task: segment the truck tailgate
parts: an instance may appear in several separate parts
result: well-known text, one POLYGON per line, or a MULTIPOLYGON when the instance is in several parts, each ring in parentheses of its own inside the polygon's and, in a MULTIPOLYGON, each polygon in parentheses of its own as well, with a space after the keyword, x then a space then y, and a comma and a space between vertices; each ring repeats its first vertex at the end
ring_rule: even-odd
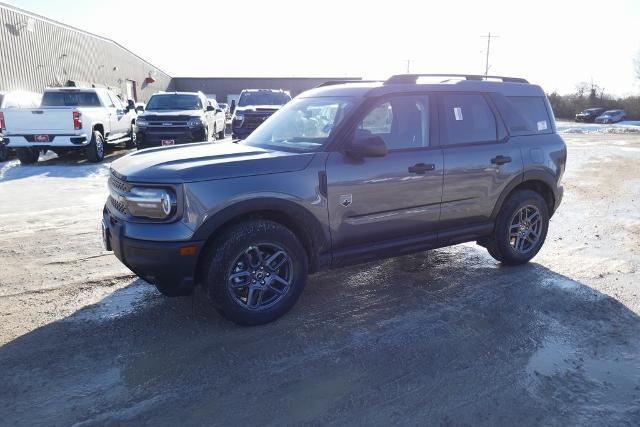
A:
POLYGON ((45 134, 56 133, 74 133, 73 113, 76 109, 70 108, 46 108, 44 109, 7 109, 3 110, 7 135, 14 134, 36 134, 41 133, 45 134))

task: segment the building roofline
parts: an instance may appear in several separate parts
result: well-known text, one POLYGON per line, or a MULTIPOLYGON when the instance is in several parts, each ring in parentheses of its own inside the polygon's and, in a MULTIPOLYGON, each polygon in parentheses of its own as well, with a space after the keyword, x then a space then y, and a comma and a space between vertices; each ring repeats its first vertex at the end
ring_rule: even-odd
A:
POLYGON ((166 76, 172 79, 172 76, 153 64, 138 55, 115 41, 111 39, 80 29, 46 17, 9 4, 0 2, 0 8, 7 9, 21 14, 26 15, 44 22, 89 36, 113 44, 154 68, 166 76))

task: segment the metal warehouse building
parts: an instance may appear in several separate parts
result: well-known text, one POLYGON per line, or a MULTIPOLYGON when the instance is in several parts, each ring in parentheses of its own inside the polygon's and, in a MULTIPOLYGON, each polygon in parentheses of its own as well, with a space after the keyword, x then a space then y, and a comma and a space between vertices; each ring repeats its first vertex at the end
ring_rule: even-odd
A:
POLYGON ((220 102, 230 102, 238 97, 242 89, 263 88, 288 90, 292 96, 330 80, 354 79, 325 77, 305 78, 240 78, 228 77, 174 78, 114 41, 49 19, 0 2, 0 91, 24 90, 38 92, 49 86, 107 87, 125 99, 146 102, 151 95, 159 91, 200 91, 220 102))

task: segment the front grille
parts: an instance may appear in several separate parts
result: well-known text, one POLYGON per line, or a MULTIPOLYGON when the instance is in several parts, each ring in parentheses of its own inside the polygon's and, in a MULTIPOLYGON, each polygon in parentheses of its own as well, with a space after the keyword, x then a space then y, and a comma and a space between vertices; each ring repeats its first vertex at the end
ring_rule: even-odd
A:
POLYGON ((127 193, 131 188, 131 185, 128 184, 124 181, 117 178, 113 175, 111 175, 108 182, 109 186, 119 192, 127 193))
POLYGON ((122 203, 117 200, 114 199, 113 196, 110 196, 109 199, 112 207, 122 214, 126 216, 128 213, 126 206, 122 203))
POLYGON ((241 127, 256 128, 264 122, 271 114, 245 114, 243 123, 241 127))

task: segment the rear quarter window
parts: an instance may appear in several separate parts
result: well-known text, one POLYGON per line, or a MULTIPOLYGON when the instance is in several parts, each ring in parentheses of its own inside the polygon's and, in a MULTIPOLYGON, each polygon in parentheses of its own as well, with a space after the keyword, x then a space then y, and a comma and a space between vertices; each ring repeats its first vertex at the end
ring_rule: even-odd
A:
POLYGON ((491 97, 495 102, 511 134, 515 136, 542 134, 552 133, 552 122, 546 106, 545 98, 540 96, 515 96, 505 97, 500 95, 496 95, 491 97))

